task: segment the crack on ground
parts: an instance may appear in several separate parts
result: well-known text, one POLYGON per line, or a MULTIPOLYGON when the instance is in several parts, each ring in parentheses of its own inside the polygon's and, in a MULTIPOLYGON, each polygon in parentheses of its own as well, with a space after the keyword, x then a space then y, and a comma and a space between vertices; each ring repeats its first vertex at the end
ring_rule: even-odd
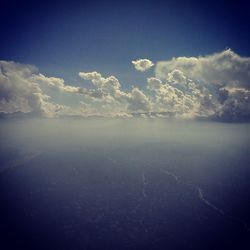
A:
MULTIPOLYGON (((221 215, 229 219, 234 222, 241 224, 249 234, 250 230, 250 229, 247 223, 243 220, 236 217, 232 216, 228 214, 224 211, 212 203, 204 196, 204 192, 201 187, 198 186, 192 183, 186 183, 185 181, 181 181, 184 185, 190 186, 195 190, 198 195, 198 197, 204 204, 212 209, 221 215)), ((180 177, 173 173, 169 171, 165 170, 162 170, 160 171, 171 177, 177 182, 181 182, 180 181, 180 177)))

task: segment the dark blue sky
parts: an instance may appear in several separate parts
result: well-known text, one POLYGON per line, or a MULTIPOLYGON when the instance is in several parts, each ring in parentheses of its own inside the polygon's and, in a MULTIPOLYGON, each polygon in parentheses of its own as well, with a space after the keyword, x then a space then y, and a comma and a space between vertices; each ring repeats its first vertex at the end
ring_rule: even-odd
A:
POLYGON ((50 75, 63 77, 67 80, 76 81, 78 71, 85 71, 96 70, 104 74, 112 74, 116 75, 125 82, 134 80, 140 82, 141 78, 140 73, 133 71, 131 60, 139 58, 148 58, 154 61, 165 60, 175 56, 193 56, 204 55, 220 51, 229 47, 240 55, 250 56, 249 9, 248 1, 235 1, 230 3, 225 1, 206 2, 202 1, 89 1, 60 1, 56 2, 50 1, 41 1, 40 3, 24 1, 20 3, 4 0, 1 7, 1 36, 0 59, 17 61, 36 65, 42 73, 46 73, 50 75))

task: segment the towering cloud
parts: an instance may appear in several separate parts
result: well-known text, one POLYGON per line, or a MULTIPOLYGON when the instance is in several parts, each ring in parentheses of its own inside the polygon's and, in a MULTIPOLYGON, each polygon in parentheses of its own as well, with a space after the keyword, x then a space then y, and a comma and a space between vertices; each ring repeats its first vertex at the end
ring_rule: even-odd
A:
POLYGON ((157 78, 168 83, 189 95, 193 100, 196 95, 195 101, 199 108, 195 114, 218 119, 236 120, 241 119, 249 119, 250 109, 249 91, 250 87, 250 58, 241 57, 229 49, 222 52, 202 57, 181 57, 170 59, 172 60, 157 63, 155 71, 157 78))
POLYGON ((168 61, 158 62, 155 69, 156 77, 160 79, 165 79, 169 78, 169 73, 175 70, 179 70, 184 73, 187 78, 204 83, 215 84, 220 86, 241 87, 250 88, 250 58, 246 57, 242 57, 233 52, 233 51, 229 49, 222 52, 211 55, 206 56, 194 57, 180 57, 174 58, 168 61))
POLYGON ((133 66, 134 64, 135 69, 142 72, 147 70, 153 66, 154 66, 153 62, 148 59, 140 59, 132 61, 133 66))

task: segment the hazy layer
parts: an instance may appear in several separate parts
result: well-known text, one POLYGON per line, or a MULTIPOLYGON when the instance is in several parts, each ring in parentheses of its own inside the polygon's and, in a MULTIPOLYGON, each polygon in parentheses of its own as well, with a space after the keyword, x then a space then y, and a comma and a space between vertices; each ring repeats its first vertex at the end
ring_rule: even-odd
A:
POLYGON ((236 124, 197 122, 180 122, 161 119, 92 119, 81 120, 58 119, 29 119, 23 120, 1 121, 0 168, 0 218, 3 222, 0 228, 0 239, 17 245, 17 249, 56 249, 216 249, 225 249, 229 246, 238 249, 249 246, 250 204, 249 194, 250 186, 249 151, 250 145, 249 124, 236 124))
POLYGON ((3 146, 6 141, 16 143, 20 143, 24 146, 29 146, 29 143, 51 147, 75 146, 79 145, 96 146, 106 144, 106 146, 111 146, 115 144, 122 145, 130 144, 132 145, 148 143, 164 143, 172 145, 178 143, 182 145, 193 146, 219 147, 222 146, 227 148, 231 146, 245 146, 245 143, 249 142, 250 136, 249 132, 250 124, 233 124, 210 122, 196 122, 172 121, 164 119, 109 119, 102 118, 98 119, 79 119, 74 120, 66 119, 34 119, 20 120, 0 121, 1 131, 1 145, 3 146))

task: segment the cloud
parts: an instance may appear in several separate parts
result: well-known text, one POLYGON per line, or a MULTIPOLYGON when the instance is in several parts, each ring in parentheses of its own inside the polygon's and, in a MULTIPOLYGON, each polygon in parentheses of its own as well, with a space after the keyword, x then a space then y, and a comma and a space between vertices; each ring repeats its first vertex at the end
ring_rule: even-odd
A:
POLYGON ((180 84, 185 85, 187 83, 187 79, 183 72, 181 70, 175 69, 172 72, 168 73, 168 75, 167 80, 172 83, 175 84, 180 84))
POLYGON ((84 80, 88 80, 92 82, 95 86, 100 87, 102 84, 103 86, 103 81, 105 80, 101 75, 101 74, 95 71, 93 72, 79 72, 79 77, 83 78, 84 80))
POLYGON ((142 72, 147 70, 153 66, 154 66, 153 62, 148 59, 140 59, 132 61, 133 66, 134 64, 135 69, 142 72))
POLYGON ((121 86, 119 80, 114 76, 109 76, 106 78, 104 77, 99 73, 95 71, 93 72, 79 72, 79 76, 85 80, 87 80, 91 81, 94 87, 94 89, 90 89, 86 90, 85 88, 85 93, 88 94, 94 98, 107 98, 108 96, 113 98, 117 100, 118 101, 122 101, 123 97, 125 97, 128 95, 124 92, 120 90, 121 86), (98 95, 92 94, 98 92, 99 94, 98 95))
POLYGON ((142 91, 137 88, 133 88, 129 96, 128 101, 128 110, 131 111, 150 111, 151 107, 151 103, 149 99, 142 91))
MULTIPOLYGON (((224 51, 210 55, 197 57, 181 57, 170 59, 172 60, 157 63, 155 71, 156 78, 183 92, 182 102, 187 97, 193 102, 192 109, 189 109, 196 118, 200 116, 213 119, 224 120, 250 120, 250 100, 249 96, 250 82, 250 58, 246 57, 242 57, 233 52, 233 51, 229 49, 224 51)), ((159 92, 160 91, 156 92, 159 97, 159 92)), ((174 97, 173 100, 179 100, 174 97)))
POLYGON ((77 93, 80 89, 72 86, 65 85, 63 79, 51 77, 47 77, 39 73, 38 69, 31 65, 26 65, 9 61, 0 61, 0 112, 7 113, 13 113, 17 112, 26 113, 32 113, 36 115, 50 117, 55 116, 61 112, 67 106, 53 102, 51 97, 43 91, 43 85, 65 92, 73 93, 77 93))
POLYGON ((148 83, 147 87, 149 90, 153 90, 154 91, 159 89, 162 85, 162 81, 154 77, 149 77, 151 78, 147 78, 147 83, 148 83))
POLYGON ((69 85, 65 85, 64 80, 65 79, 53 77, 47 77, 42 74, 38 73, 40 74, 35 74, 30 77, 31 80, 36 83, 40 85, 46 85, 54 89, 59 90, 63 92, 72 93, 81 93, 82 91, 80 87, 77 87, 69 85))
POLYGON ((34 74, 37 74, 38 70, 33 66, 28 65, 24 65, 13 62, 0 61, 0 111, 5 113, 24 112, 29 112, 44 113, 48 107, 49 96, 43 93, 39 85, 30 80, 34 74))
POLYGON ((178 70, 180 70, 187 78, 207 84, 216 84, 222 87, 228 86, 233 87, 239 87, 250 88, 250 57, 242 57, 237 54, 229 49, 224 51, 210 55, 197 57, 182 57, 172 58, 171 60, 158 62, 155 69, 156 77, 162 80, 165 80, 169 78, 169 73, 178 70))
POLYGON ((107 78, 103 77, 100 73, 96 72, 80 72, 79 75, 82 78, 86 80, 90 80, 97 89, 89 89, 88 92, 100 91, 102 100, 112 104, 113 101, 113 107, 118 103, 122 104, 120 112, 129 111, 149 111, 151 106, 149 99, 142 91, 137 88, 133 88, 131 92, 125 92, 121 90, 121 85, 118 79, 114 76, 108 76, 107 78))
POLYGON ((51 117, 58 116, 94 116, 117 117, 177 117, 193 119, 201 118, 224 121, 250 121, 250 81, 249 58, 242 57, 230 50, 202 57, 182 57, 174 58, 168 61, 157 63, 155 76, 147 78, 144 88, 133 87, 125 91, 117 77, 112 75, 104 76, 97 71, 89 72, 79 72, 79 77, 92 83, 92 86, 85 88, 81 86, 81 82, 76 86, 65 83, 64 79, 44 75, 34 66, 5 61, 0 61, 0 112, 9 113, 19 112, 40 114, 51 117))
POLYGON ((193 93, 191 88, 187 88, 184 90, 178 87, 170 81, 163 82, 156 78, 148 78, 148 84, 147 88, 152 92, 153 106, 153 110, 160 113, 165 112, 174 114, 177 116, 194 116, 197 111, 199 100, 201 94, 193 93))
POLYGON ((240 88, 231 88, 227 89, 222 90, 227 92, 227 96, 218 110, 216 116, 216 118, 223 120, 229 121, 250 120, 250 91, 246 89, 240 88))

